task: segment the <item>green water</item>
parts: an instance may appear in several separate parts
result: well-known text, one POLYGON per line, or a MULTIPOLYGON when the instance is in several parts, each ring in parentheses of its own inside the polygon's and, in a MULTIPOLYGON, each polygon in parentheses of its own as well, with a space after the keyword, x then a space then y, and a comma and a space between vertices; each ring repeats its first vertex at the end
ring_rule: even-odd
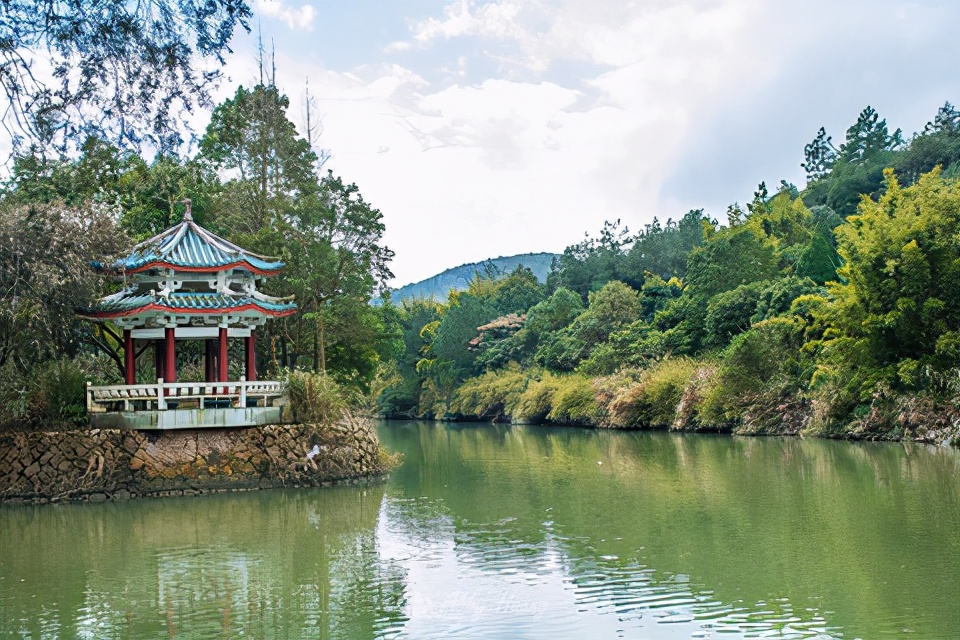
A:
POLYGON ((382 424, 380 437, 390 449, 403 452, 406 460, 385 486, 251 493, 117 503, 0 509, 0 637, 49 638, 662 638, 960 638, 960 454, 921 446, 474 425, 452 426, 413 422, 382 424))

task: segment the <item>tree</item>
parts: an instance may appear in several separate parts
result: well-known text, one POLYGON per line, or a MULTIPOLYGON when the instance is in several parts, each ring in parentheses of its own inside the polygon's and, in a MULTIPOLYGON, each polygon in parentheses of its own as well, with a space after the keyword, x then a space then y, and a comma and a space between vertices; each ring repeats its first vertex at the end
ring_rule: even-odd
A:
POLYGON ((417 364, 417 369, 426 379, 425 383, 432 389, 435 395, 426 410, 437 408, 438 412, 447 412, 456 387, 467 378, 479 372, 475 367, 476 354, 467 345, 478 334, 478 328, 498 316, 497 311, 489 299, 467 292, 454 292, 440 319, 425 326, 421 332, 427 343, 422 349, 423 356, 417 364))
POLYGON ((150 165, 133 151, 122 149, 92 136, 81 147, 82 154, 74 160, 50 160, 38 155, 24 154, 15 157, 12 174, 5 186, 3 197, 7 202, 28 203, 61 203, 70 207, 83 207, 87 202, 105 203, 120 210, 119 226, 136 239, 150 237, 169 227, 179 220, 184 208, 182 203, 185 198, 192 199, 194 219, 205 225, 211 206, 210 194, 218 191, 219 184, 215 176, 202 171, 196 162, 182 160, 174 155, 158 155, 150 165))
POLYGON ((825 128, 821 127, 813 141, 804 147, 804 161, 801 166, 806 172, 808 182, 816 181, 828 175, 836 159, 836 149, 832 143, 832 138, 826 134, 825 128))
POLYGON ((428 326, 435 327, 440 319, 441 306, 432 301, 421 298, 403 300, 401 306, 395 307, 388 302, 383 305, 385 317, 395 313, 402 345, 398 345, 398 352, 393 359, 399 379, 385 390, 378 400, 379 406, 388 414, 416 415, 424 384, 426 380, 422 366, 416 366, 428 352, 431 336, 429 331, 425 332, 424 328, 428 326))
POLYGON ((896 157, 895 166, 900 179, 912 184, 923 174, 928 172, 938 165, 945 170, 960 166, 960 112, 947 101, 938 111, 933 121, 927 123, 922 133, 913 137, 906 149, 896 157))
POLYGON ((710 297, 718 293, 732 289, 740 285, 773 277, 777 272, 777 257, 772 243, 767 240, 762 231, 756 231, 745 224, 717 232, 708 242, 694 249, 688 257, 687 274, 687 281, 692 291, 710 297))
POLYGON ((72 209, 56 204, 0 205, 0 367, 9 361, 22 370, 63 355, 74 356, 85 342, 97 344, 115 356, 114 360, 122 369, 122 361, 109 345, 111 338, 103 333, 103 325, 91 326, 76 319, 76 309, 87 306, 99 289, 99 278, 89 266, 92 259, 107 259, 118 254, 127 242, 114 226, 112 213, 102 206, 88 206, 81 209, 72 209))
POLYGON ((751 324, 751 318, 756 312, 761 292, 768 283, 764 282, 753 282, 713 296, 709 301, 704 322, 706 334, 706 347, 715 348, 726 346, 734 336, 750 328, 751 324))
POLYGON ((957 110, 948 100, 938 111, 933 121, 927 123, 924 128, 923 134, 931 134, 945 133, 955 135, 960 133, 960 110, 957 110))
POLYGON ((232 98, 226 100, 214 109, 211 120, 201 141, 199 159, 224 180, 219 216, 221 226, 251 236, 274 227, 282 216, 291 214, 298 205, 318 193, 318 156, 312 151, 310 143, 299 135, 294 124, 286 115, 290 100, 275 86, 259 84, 251 90, 239 87, 232 98))
POLYGON ((273 84, 259 84, 250 91, 240 86, 232 97, 216 107, 201 143, 198 161, 224 182, 211 221, 239 244, 268 255, 278 255, 287 263, 284 272, 266 285, 272 294, 295 295, 300 310, 296 315, 266 326, 267 337, 277 342, 283 366, 299 366, 301 357, 309 358, 309 366, 316 371, 329 371, 349 381, 359 375, 361 384, 373 374, 379 323, 376 312, 366 303, 392 276, 388 265, 394 253, 381 244, 385 229, 380 211, 365 202, 356 184, 348 184, 330 172, 320 179, 317 174, 322 162, 286 115, 290 100, 273 84))
POLYGON ((871 106, 867 106, 859 115, 856 123, 846 130, 846 140, 839 149, 838 160, 845 163, 862 162, 875 158, 879 154, 885 151, 895 150, 903 144, 902 134, 899 128, 893 134, 889 134, 885 119, 880 119, 878 114, 871 106))
POLYGON ((845 139, 832 161, 831 170, 819 179, 808 183, 803 199, 809 206, 826 205, 842 216, 854 215, 862 194, 877 197, 884 183, 882 169, 893 164, 898 152, 903 146, 904 142, 899 128, 890 135, 886 123, 872 107, 868 106, 859 115, 856 122, 847 129, 845 139))
POLYGON ((93 135, 127 147, 146 141, 160 150, 172 150, 181 143, 181 114, 207 104, 209 88, 222 76, 223 55, 229 52, 229 41, 237 26, 249 30, 250 8, 245 0, 155 0, 133 3, 122 0, 104 0, 94 3, 30 0, 4 1, 0 22, 0 84, 9 102, 1 121, 18 149, 31 140, 42 147, 51 145, 64 152, 71 142, 93 135), (53 80, 49 84, 40 78, 49 75, 53 80), (203 67, 210 60, 215 65, 203 67))
POLYGON ((548 333, 559 330, 573 322, 583 311, 583 305, 580 297, 568 289, 558 288, 550 297, 530 308, 528 314, 524 329, 531 334, 535 341, 548 333))
POLYGON ((542 343, 536 354, 537 361, 546 366, 560 371, 571 370, 581 361, 588 357, 595 348, 606 341, 613 332, 620 330, 640 318, 642 310, 639 293, 621 281, 610 281, 597 291, 589 293, 589 307, 568 326, 551 334, 542 343))
POLYGON ((757 216, 769 212, 769 193, 765 181, 762 181, 755 192, 751 203, 746 204, 750 216, 757 216))
POLYGON ((556 260, 547 282, 549 291, 564 287, 579 293, 585 303, 589 293, 598 289, 611 280, 619 279, 623 267, 624 247, 629 245, 632 241, 627 228, 621 228, 619 220, 612 222, 606 221, 598 237, 594 238, 587 234, 584 240, 566 248, 563 254, 556 260))
POLYGON ((326 371, 329 365, 334 365, 334 370, 361 371, 365 376, 372 373, 372 368, 353 365, 337 367, 337 361, 327 361, 327 343, 345 345, 355 350, 372 349, 377 337, 372 331, 358 332, 361 327, 375 327, 376 313, 368 303, 375 293, 385 290, 387 281, 393 276, 388 267, 394 253, 380 242, 385 229, 380 212, 363 199, 356 184, 346 184, 330 172, 321 182, 320 191, 312 206, 301 205, 290 222, 287 239, 284 243, 284 256, 288 261, 285 279, 290 291, 297 296, 303 316, 288 322, 307 321, 308 327, 298 323, 296 332, 285 336, 294 338, 294 348, 301 352, 312 351, 312 365, 315 371, 326 371))
POLYGON ((504 278, 500 279, 496 282, 492 298, 493 304, 501 315, 523 313, 544 299, 544 288, 539 282, 531 270, 519 264, 516 269, 504 278))
POLYGON ((829 284, 832 301, 815 314, 824 327, 823 360, 852 371, 852 379, 859 392, 870 393, 876 381, 882 379, 892 383, 915 384, 917 371, 928 365, 936 370, 960 365, 960 306, 955 289, 960 273, 960 189, 955 182, 945 181, 937 170, 925 175, 913 186, 901 188, 891 169, 885 172, 886 192, 878 201, 863 200, 857 215, 838 228, 839 250, 845 262, 839 273, 842 282, 829 284))
POLYGON ((13 169, 5 190, 5 199, 21 203, 60 202, 69 207, 78 207, 89 201, 106 202, 115 205, 121 196, 119 184, 122 176, 144 162, 134 152, 126 151, 97 137, 88 137, 80 147, 81 155, 74 160, 51 160, 38 153, 25 153, 14 157, 13 169))
POLYGON ((203 171, 199 163, 172 155, 158 155, 150 165, 138 158, 119 178, 116 185, 123 211, 119 225, 134 238, 146 238, 157 234, 181 220, 185 208, 183 204, 185 199, 190 199, 193 219, 201 224, 207 225, 214 206, 212 195, 221 190, 218 178, 203 171))
POLYGON ((693 248, 703 243, 704 227, 715 228, 716 222, 705 216, 702 208, 690 211, 677 221, 669 219, 663 226, 656 218, 639 233, 625 257, 623 280, 635 287, 641 287, 649 274, 654 274, 666 280, 672 277, 683 277, 686 272, 686 257, 693 248))

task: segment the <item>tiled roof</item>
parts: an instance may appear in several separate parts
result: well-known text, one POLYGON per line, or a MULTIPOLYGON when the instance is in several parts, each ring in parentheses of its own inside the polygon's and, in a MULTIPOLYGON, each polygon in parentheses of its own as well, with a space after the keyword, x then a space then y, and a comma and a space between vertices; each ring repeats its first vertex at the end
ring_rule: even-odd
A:
POLYGON ((130 255, 107 265, 93 264, 99 269, 116 272, 137 272, 156 266, 163 266, 185 270, 213 271, 236 267, 270 275, 283 268, 283 263, 274 259, 249 252, 199 226, 187 215, 181 223, 135 246, 130 255))
POLYGON ((282 316, 295 312, 296 304, 291 301, 257 298, 240 295, 234 296, 217 293, 173 293, 166 297, 155 294, 134 294, 128 289, 102 299, 95 307, 81 311, 80 315, 93 318, 125 316, 146 311, 168 312, 195 314, 210 313, 220 313, 228 311, 255 310, 270 316, 282 316))

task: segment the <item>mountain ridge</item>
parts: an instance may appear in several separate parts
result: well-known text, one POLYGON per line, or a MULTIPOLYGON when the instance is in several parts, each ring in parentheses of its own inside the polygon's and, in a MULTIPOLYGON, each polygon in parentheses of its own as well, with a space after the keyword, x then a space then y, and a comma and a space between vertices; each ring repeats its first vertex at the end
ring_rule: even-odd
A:
POLYGON ((420 281, 408 284, 390 291, 390 299, 394 302, 416 298, 432 298, 438 302, 445 302, 451 289, 459 291, 465 290, 476 274, 497 276, 507 274, 520 265, 530 269, 541 283, 545 281, 554 260, 559 254, 542 252, 538 253, 528 253, 492 258, 478 262, 467 263, 447 269, 435 275, 420 281))

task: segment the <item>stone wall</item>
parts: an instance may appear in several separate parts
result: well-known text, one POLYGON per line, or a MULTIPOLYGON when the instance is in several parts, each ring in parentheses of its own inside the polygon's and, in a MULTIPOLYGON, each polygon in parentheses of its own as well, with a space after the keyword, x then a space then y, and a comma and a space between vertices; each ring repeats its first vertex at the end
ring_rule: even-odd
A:
POLYGON ((105 430, 0 434, 0 503, 19 504, 78 500, 101 501, 153 496, 179 495, 288 486, 315 486, 380 477, 388 471, 393 461, 382 451, 372 421, 347 415, 333 425, 279 425, 233 429, 215 429, 150 432, 105 430))

